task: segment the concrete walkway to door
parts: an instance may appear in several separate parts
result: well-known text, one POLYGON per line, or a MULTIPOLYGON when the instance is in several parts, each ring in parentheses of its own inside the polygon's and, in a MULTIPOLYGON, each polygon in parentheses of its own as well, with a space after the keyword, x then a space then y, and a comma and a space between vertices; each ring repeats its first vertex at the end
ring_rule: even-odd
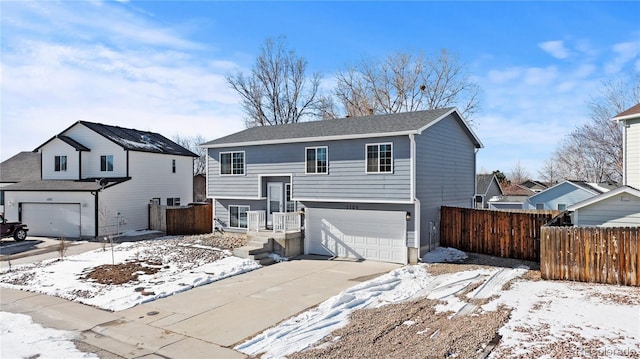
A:
POLYGON ((246 356, 233 350, 234 346, 288 318, 317 305, 325 300, 358 283, 386 273, 402 266, 397 264, 368 261, 354 261, 346 259, 329 260, 325 257, 304 256, 293 260, 272 265, 122 311, 114 313, 40 294, 1 289, 0 309, 5 311, 31 314, 36 322, 55 328, 82 331, 85 343, 126 358, 213 358, 242 358, 246 356))

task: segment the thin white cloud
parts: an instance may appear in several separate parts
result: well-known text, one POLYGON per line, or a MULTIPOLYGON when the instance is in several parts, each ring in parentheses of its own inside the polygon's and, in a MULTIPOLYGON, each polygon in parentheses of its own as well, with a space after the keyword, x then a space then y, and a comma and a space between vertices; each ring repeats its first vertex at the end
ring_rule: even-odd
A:
POLYGON ((612 46, 612 50, 614 54, 613 59, 605 65, 605 69, 608 74, 615 74, 619 73, 626 64, 635 59, 639 57, 640 51, 640 42, 632 41, 628 42, 618 43, 612 46))
POLYGON ((244 125, 237 95, 226 83, 225 74, 231 69, 237 67, 231 60, 202 55, 203 46, 181 38, 179 34, 156 27, 147 20, 130 13, 123 17, 119 4, 80 5, 84 10, 77 13, 70 10, 77 6, 66 3, 36 5, 27 2, 23 8, 14 3, 8 13, 3 6, 3 24, 0 90, 1 96, 2 137, 0 154, 3 160, 20 151, 30 151, 54 135, 78 120, 99 122, 157 132, 169 137, 178 134, 186 136, 201 135, 207 139, 213 139, 241 129, 244 125), (118 40, 123 30, 115 29, 127 21, 128 31, 139 34, 134 39, 118 40), (48 28, 49 33, 61 28, 66 32, 62 38, 45 36, 41 33, 48 28), (35 14, 34 19, 43 20, 35 27, 28 26, 27 13, 35 14), (11 26, 4 28, 4 19, 14 19, 11 26), (54 16, 50 17, 41 14, 47 11, 54 16), (101 7, 100 11, 95 11, 90 6, 101 7))
POLYGON ((551 41, 543 42, 538 45, 541 49, 548 53, 552 56, 558 59, 565 59, 570 56, 569 52, 565 47, 563 41, 558 40, 556 41, 551 41))

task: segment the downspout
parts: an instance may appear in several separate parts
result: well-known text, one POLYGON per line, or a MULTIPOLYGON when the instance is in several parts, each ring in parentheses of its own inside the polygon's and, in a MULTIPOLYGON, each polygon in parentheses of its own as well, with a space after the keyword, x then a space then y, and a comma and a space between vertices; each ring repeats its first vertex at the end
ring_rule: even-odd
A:
POLYGON ((97 191, 91 191, 91 193, 94 197, 94 232, 96 240, 98 238, 99 218, 99 201, 98 196, 99 190, 95 190, 97 191))
MULTIPOLYGON (((475 208, 475 197, 477 193, 477 154, 479 150, 479 148, 475 148, 474 151, 474 165, 473 180, 474 186, 473 184, 474 192, 472 195, 471 204, 471 208, 475 208)), ((483 209, 484 207, 484 196, 483 198, 483 209)))
POLYGON ((416 147, 415 134, 409 134, 410 146, 411 163, 410 164, 410 196, 414 203, 414 246, 417 251, 417 260, 421 261, 420 255, 421 233, 421 215, 420 211, 421 205, 419 200, 416 195, 416 153, 417 155, 416 147))

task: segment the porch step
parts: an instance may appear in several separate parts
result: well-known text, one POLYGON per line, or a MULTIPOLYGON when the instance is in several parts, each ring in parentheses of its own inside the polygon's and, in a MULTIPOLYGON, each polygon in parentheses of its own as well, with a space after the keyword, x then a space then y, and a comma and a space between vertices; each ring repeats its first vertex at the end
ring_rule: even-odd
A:
POLYGON ((263 240, 261 239, 259 240, 253 239, 248 242, 246 246, 235 248, 233 251, 234 256, 242 258, 250 259, 255 261, 261 265, 269 265, 275 262, 269 255, 273 250, 273 241, 270 239, 263 240))

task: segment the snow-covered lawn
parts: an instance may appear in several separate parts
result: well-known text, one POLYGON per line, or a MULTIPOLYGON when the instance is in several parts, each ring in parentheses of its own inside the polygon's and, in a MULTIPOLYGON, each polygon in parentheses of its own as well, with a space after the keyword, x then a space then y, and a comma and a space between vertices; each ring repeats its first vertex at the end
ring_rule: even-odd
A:
POLYGON ((260 267, 255 261, 234 257, 231 252, 213 247, 194 241, 186 241, 182 238, 168 237, 158 239, 135 242, 127 242, 116 245, 112 248, 108 245, 101 249, 66 257, 62 260, 57 259, 13 267, 10 272, 5 268, 0 275, 0 287, 18 289, 42 293, 75 301, 113 311, 123 310, 142 303, 165 297, 260 267), (108 284, 110 282, 126 281, 120 284, 108 284), (127 269, 132 273, 126 273, 123 269, 127 269))
MULTIPOLYGON (((502 340, 492 354, 491 358, 514 357, 548 358, 595 357, 620 358, 640 356, 640 292, 637 288, 579 283, 520 280, 504 288, 508 282, 525 274, 528 268, 497 268, 470 270, 434 275, 430 274, 426 264, 404 267, 346 290, 322 303, 317 307, 292 318, 238 345, 235 349, 249 355, 265 353, 261 358, 281 358, 293 353, 312 348, 324 337, 347 324, 351 313, 359 309, 379 307, 388 304, 423 297, 440 301, 437 311, 450 313, 450 317, 496 310, 500 304, 513 309, 511 318, 501 330, 502 340), (490 301, 479 308, 471 302, 477 298, 490 301)), ((425 257, 425 262, 451 262, 465 257, 465 253, 449 248, 440 248, 425 257)), ((429 329, 416 326, 414 335, 419 335, 429 329)))

